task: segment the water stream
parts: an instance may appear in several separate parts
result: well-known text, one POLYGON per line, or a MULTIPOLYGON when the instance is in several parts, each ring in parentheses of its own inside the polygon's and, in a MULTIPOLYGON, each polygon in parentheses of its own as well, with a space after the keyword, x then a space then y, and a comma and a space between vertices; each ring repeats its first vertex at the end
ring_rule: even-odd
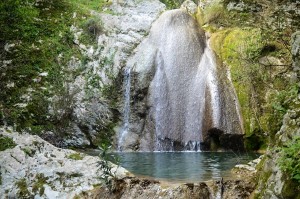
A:
POLYGON ((118 151, 122 151, 122 144, 128 132, 129 128, 130 110, 130 96, 131 78, 131 68, 129 67, 125 69, 124 76, 124 86, 125 90, 124 95, 124 101, 123 120, 123 126, 118 139, 118 151))

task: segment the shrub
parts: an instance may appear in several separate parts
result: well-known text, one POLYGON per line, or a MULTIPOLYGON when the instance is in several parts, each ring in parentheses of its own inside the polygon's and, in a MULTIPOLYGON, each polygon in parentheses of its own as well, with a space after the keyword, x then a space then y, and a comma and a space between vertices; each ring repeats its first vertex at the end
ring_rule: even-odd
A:
POLYGON ((282 147, 280 149, 280 157, 278 161, 280 167, 282 171, 286 172, 290 177, 292 179, 296 181, 300 184, 300 137, 297 137, 292 140, 288 142, 282 147))
POLYGON ((18 189, 18 193, 17 193, 20 198, 30 198, 31 196, 30 192, 29 192, 27 183, 25 178, 23 178, 21 179, 15 183, 19 190, 18 189))
POLYGON ((45 190, 44 185, 45 184, 47 183, 48 177, 45 177, 44 174, 40 173, 42 174, 37 174, 35 178, 36 182, 33 184, 32 191, 35 193, 39 193, 40 197, 41 196, 43 195, 45 190))
POLYGON ((204 8, 203 14, 204 20, 203 22, 204 24, 209 23, 218 23, 218 19, 224 18, 224 17, 226 10, 223 6, 224 5, 217 3, 213 3, 215 4, 208 5, 210 6, 205 9, 204 8))
POLYGON ((85 33, 86 34, 81 35, 80 40, 80 41, 84 43, 88 43, 93 44, 97 40, 98 36, 104 33, 103 24, 101 18, 97 17, 93 17, 83 22, 83 24, 81 26, 85 33))
POLYGON ((112 161, 116 163, 118 163, 117 157, 113 155, 108 153, 109 149, 110 151, 111 145, 107 142, 102 142, 100 147, 98 148, 102 151, 101 152, 99 155, 100 159, 101 159, 98 163, 99 169, 101 173, 100 178, 104 183, 107 188, 112 192, 114 189, 114 185, 116 178, 116 171, 118 170, 113 171, 113 167, 110 161, 112 161))
POLYGON ((16 145, 14 141, 12 140, 13 139, 5 136, 0 135, 0 151, 3 151, 10 148, 14 148, 16 145))

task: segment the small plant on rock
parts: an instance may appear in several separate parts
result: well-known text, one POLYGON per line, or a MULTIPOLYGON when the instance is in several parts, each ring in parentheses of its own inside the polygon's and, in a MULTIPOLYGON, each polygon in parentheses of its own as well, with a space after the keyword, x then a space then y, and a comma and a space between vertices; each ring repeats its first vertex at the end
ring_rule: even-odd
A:
POLYGON ((118 170, 113 171, 113 166, 111 162, 109 161, 118 162, 117 158, 113 155, 108 153, 109 149, 110 151, 111 146, 109 143, 105 142, 103 142, 99 147, 99 148, 101 151, 101 153, 99 155, 100 159, 101 159, 98 164, 100 172, 101 172, 100 178, 104 183, 109 190, 109 191, 113 191, 114 189, 114 183, 116 179, 116 171, 118 170))
POLYGON ((83 158, 83 156, 79 153, 72 153, 74 154, 70 154, 68 157, 69 159, 78 160, 82 160, 83 158))
POLYGON ((15 183, 19 190, 18 191, 17 195, 21 198, 30 198, 31 196, 30 192, 29 192, 27 183, 25 178, 20 179, 18 182, 15 183))
POLYGON ((2 135, 0 135, 0 151, 3 151, 7 149, 14 148, 16 145, 12 138, 7 137, 2 135))

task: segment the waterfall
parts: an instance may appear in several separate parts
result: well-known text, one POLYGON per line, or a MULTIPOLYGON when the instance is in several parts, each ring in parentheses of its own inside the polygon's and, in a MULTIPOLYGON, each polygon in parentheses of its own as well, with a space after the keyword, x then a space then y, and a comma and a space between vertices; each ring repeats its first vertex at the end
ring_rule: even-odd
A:
POLYGON ((219 91, 215 59, 213 53, 207 45, 197 67, 190 69, 191 73, 185 71, 188 77, 184 77, 184 73, 179 73, 174 85, 167 85, 168 78, 164 66, 164 61, 161 55, 157 56, 157 69, 156 74, 153 80, 154 90, 154 107, 156 139, 157 144, 155 150, 162 151, 173 150, 174 146, 170 147, 169 145, 175 141, 172 138, 172 130, 171 126, 177 125, 174 120, 169 115, 173 111, 175 116, 179 116, 184 125, 183 127, 177 127, 181 129, 182 136, 179 137, 184 143, 184 150, 191 151, 200 151, 200 144, 203 140, 202 133, 204 126, 206 110, 207 108, 213 110, 211 114, 211 122, 214 127, 219 127, 220 115, 219 91), (184 79, 182 83, 184 86, 181 90, 175 88, 172 94, 169 90, 173 86, 177 88, 179 87, 180 79, 184 79), (171 107, 172 100, 175 101, 179 101, 183 104, 180 104, 181 110, 179 111, 177 106, 171 107), (170 143, 166 142, 166 138, 170 138, 170 143), (173 98, 175 94, 177 98, 173 98))
POLYGON ((119 149, 122 149, 122 143, 128 137, 129 142, 123 144, 125 149, 135 145, 134 150, 149 151, 200 151, 211 144, 223 141, 222 145, 235 146, 238 141, 230 143, 227 139, 232 139, 232 134, 239 135, 243 134, 238 102, 235 92, 226 68, 216 64, 216 58, 209 46, 209 40, 206 39, 204 31, 200 28, 195 20, 186 12, 178 9, 164 12, 153 24, 148 37, 138 47, 135 54, 127 64, 134 67, 137 83, 134 93, 139 96, 135 102, 135 109, 130 115, 132 128, 128 134, 130 95, 130 69, 125 76, 125 95, 124 126, 119 138, 119 149), (221 141, 220 136, 223 136, 221 141))
POLYGON ((122 151, 122 145, 126 136, 128 133, 129 128, 130 110, 130 96, 131 78, 131 68, 129 67, 125 69, 124 76, 124 86, 125 90, 124 95, 124 101, 123 120, 123 126, 119 136, 118 143, 118 151, 122 151))

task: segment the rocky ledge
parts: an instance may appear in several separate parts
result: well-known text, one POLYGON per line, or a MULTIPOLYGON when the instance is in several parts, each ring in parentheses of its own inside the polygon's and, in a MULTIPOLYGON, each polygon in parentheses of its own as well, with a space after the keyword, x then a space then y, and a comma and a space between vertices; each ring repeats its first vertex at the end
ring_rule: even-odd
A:
MULTIPOLYGON (((37 136, 30 135, 26 133, 18 133, 6 128, 0 128, 0 138, 6 139, 6 142, 1 144, 7 144, 7 149, 0 151, 0 198, 59 198, 73 198, 80 193, 94 189, 94 187, 102 184, 100 177, 102 172, 99 168, 99 164, 100 158, 85 155, 71 150, 58 148, 41 139, 37 136), (10 146, 6 143, 11 139, 10 146)), ((129 173, 124 169, 113 165, 113 170, 116 170, 118 177, 123 178, 129 173)))

